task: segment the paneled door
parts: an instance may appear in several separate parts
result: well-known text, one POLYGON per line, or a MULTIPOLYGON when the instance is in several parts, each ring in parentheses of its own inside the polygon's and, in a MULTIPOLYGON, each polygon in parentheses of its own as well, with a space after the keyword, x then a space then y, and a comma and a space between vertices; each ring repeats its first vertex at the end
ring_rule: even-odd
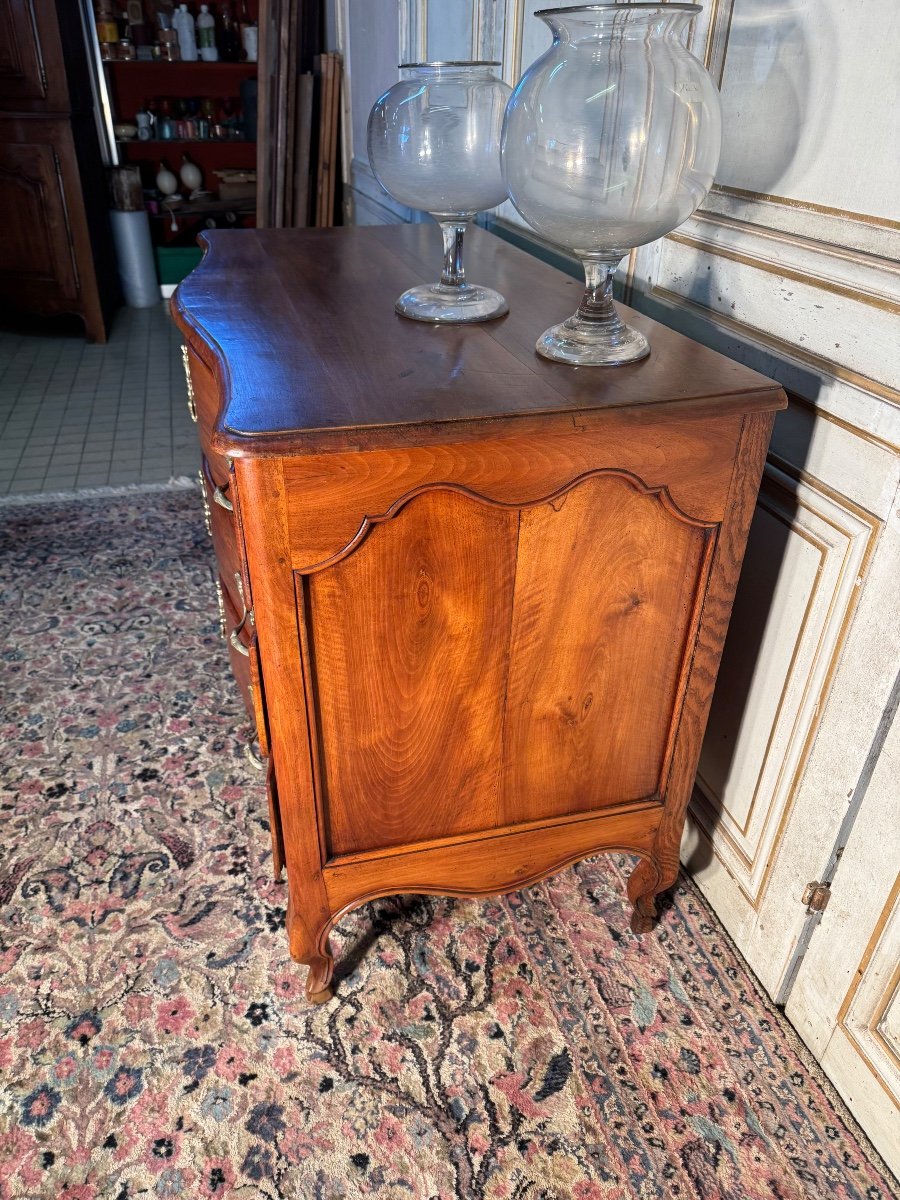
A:
POLYGON ((792 0, 776 7, 764 0, 710 0, 692 31, 692 50, 706 61, 722 92, 725 143, 715 188, 703 208, 674 234, 631 255, 625 296, 634 306, 782 381, 792 400, 776 424, 704 747, 682 858, 758 975, 789 1016, 894 1170, 900 1170, 900 721, 895 720, 900 664, 900 627, 896 591, 900 570, 900 370, 899 189, 886 146, 900 146, 900 83, 895 67, 900 11, 891 0, 849 7, 840 0, 792 0))

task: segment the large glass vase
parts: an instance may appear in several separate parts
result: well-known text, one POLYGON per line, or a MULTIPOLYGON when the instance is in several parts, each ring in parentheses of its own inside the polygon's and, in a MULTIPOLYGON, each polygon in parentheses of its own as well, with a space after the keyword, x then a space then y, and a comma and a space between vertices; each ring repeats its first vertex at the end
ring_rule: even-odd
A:
POLYGON ((583 262, 587 287, 576 314, 541 335, 535 348, 544 357, 577 365, 618 365, 638 360, 650 352, 645 336, 622 322, 612 300, 613 277, 618 263, 631 249, 662 237, 691 216, 711 187, 720 152, 721 124, 719 95, 704 67, 685 49, 681 39, 692 16, 701 11, 699 5, 622 3, 547 10, 536 13, 549 25, 553 39, 550 49, 527 69, 510 99, 504 123, 501 158, 510 198, 522 217, 548 240, 574 252, 583 262))
POLYGON ((509 311, 505 298, 492 288, 467 282, 463 258, 464 233, 468 224, 479 211, 501 204, 507 197, 500 166, 500 139, 503 117, 510 89, 495 73, 498 63, 449 62, 402 65, 400 81, 376 101, 368 121, 368 152, 372 169, 383 188, 400 203, 430 213, 442 228, 444 259, 440 281, 414 287, 399 297, 394 308, 403 316, 423 321, 453 324, 489 320, 509 311))

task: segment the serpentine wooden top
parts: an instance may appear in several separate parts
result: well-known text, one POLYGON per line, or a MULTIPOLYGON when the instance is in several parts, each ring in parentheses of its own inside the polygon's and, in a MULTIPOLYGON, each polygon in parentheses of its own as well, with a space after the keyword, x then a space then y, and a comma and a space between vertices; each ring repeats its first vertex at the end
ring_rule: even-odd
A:
POLYGON ((175 319, 193 348, 215 376, 224 400, 215 434, 216 449, 235 455, 353 448, 484 435, 486 423, 515 424, 520 432, 589 421, 591 414, 611 409, 721 411, 783 408, 785 401, 778 384, 622 305, 623 316, 650 338, 650 357, 622 368, 577 368, 540 359, 533 347, 541 331, 575 311, 582 291, 579 282, 479 228, 466 235, 467 278, 499 289, 509 301, 509 315, 480 325, 442 327, 411 321, 394 314, 394 300, 405 288, 438 278, 441 253, 438 226, 431 224, 306 230, 213 231, 199 238, 206 252, 202 263, 179 287, 171 304, 175 319))

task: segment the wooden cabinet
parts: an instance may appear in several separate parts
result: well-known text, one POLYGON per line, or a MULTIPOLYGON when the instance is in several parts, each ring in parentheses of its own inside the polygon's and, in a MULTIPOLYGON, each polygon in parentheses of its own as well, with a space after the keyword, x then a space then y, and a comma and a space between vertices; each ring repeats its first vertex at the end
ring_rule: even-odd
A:
POLYGON ((597 851, 616 848, 641 856, 628 886, 638 933, 653 926, 655 896, 675 882, 683 822, 773 418, 785 397, 772 382, 634 314, 653 346, 648 361, 616 370, 572 368, 538 359, 532 346, 542 329, 575 307, 575 282, 479 230, 472 239, 481 277, 509 297, 510 316, 482 326, 438 328, 405 321, 392 313, 395 295, 437 269, 437 234, 427 226, 212 234, 204 262, 176 294, 200 436, 229 642, 269 763, 275 856, 288 868, 290 951, 310 968, 306 992, 316 1001, 330 995, 329 928, 351 906, 392 891, 482 894, 516 889, 597 851))
POLYGON ((5 223, 4 236, 0 245, 0 296, 11 305, 18 302, 25 308, 41 312, 64 311, 79 304, 79 280, 66 203, 63 162, 70 166, 74 158, 69 127, 66 121, 8 119, 0 114, 0 208, 5 223))
POLYGON ((0 183, 0 219, 4 228, 0 244, 0 306, 40 315, 74 313, 83 319, 88 340, 103 342, 118 292, 107 213, 108 203, 95 124, 86 45, 78 6, 69 0, 0 0, 0 183))

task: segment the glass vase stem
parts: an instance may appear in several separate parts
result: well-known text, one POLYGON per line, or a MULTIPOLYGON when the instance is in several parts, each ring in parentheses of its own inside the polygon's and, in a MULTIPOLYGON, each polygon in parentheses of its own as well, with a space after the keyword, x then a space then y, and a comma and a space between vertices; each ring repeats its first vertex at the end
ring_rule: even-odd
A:
POLYGON ((443 241, 443 265, 440 283, 444 286, 459 288, 465 286, 465 272, 463 258, 464 236, 469 221, 449 220, 439 220, 443 241))
POLYGON ((612 333, 622 327, 622 323, 616 311, 613 299, 613 281, 615 272, 621 256, 612 257, 591 257, 582 260, 585 276, 586 288, 577 312, 577 317, 612 333))

